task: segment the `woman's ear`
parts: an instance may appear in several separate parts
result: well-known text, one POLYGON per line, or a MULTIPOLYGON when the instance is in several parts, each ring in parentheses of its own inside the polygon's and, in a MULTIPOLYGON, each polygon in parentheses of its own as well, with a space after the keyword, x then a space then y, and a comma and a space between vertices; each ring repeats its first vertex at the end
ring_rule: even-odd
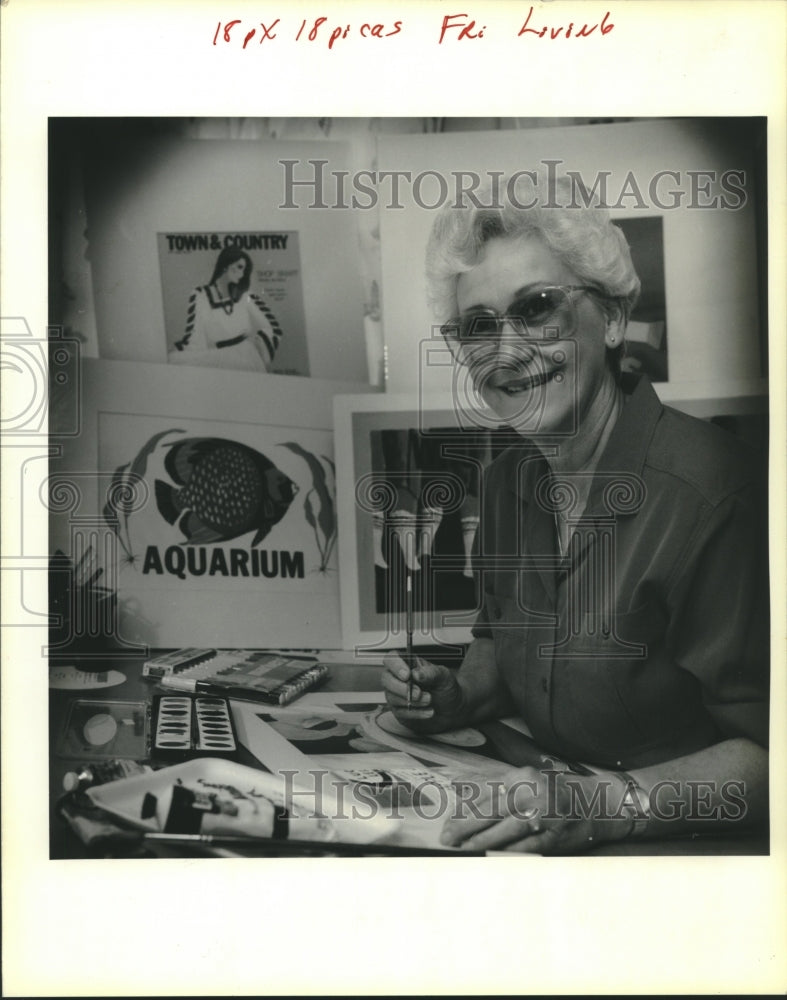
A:
POLYGON ((606 320, 605 343, 608 348, 613 349, 620 347, 623 343, 625 338, 626 324, 626 317, 622 308, 616 303, 611 305, 606 314, 606 320))

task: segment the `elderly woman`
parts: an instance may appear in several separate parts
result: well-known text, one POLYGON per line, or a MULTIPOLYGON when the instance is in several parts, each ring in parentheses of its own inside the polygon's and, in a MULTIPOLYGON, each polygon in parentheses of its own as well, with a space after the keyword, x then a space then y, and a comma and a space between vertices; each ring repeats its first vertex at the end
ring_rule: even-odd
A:
POLYGON ((647 379, 619 373, 627 320, 640 288, 625 239, 602 209, 571 207, 570 191, 551 187, 549 208, 539 179, 540 199, 506 200, 500 208, 448 208, 436 219, 427 252, 428 278, 445 339, 484 402, 516 433, 516 440, 487 469, 476 557, 484 601, 468 651, 458 672, 419 658, 412 665, 391 654, 384 675, 385 696, 399 721, 420 733, 438 732, 514 714, 525 720, 539 746, 563 762, 551 769, 514 769, 500 782, 482 783, 444 828, 443 842, 472 849, 504 849, 550 853, 581 851, 606 840, 738 828, 767 819, 768 583, 763 492, 742 446, 720 429, 662 405, 647 379))

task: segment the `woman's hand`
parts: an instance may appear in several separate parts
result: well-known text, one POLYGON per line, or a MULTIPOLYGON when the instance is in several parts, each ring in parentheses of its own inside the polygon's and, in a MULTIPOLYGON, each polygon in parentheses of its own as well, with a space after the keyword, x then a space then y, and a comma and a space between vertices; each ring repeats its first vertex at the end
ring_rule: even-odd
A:
POLYGON ((384 658, 383 686, 388 703, 395 716, 401 723, 418 732, 439 732, 466 724, 466 702, 463 690, 454 671, 446 667, 415 657, 412 670, 399 654, 391 653, 384 658), (408 708, 408 685, 410 685, 410 696, 408 708))
POLYGON ((469 850, 502 850, 544 854, 569 854, 588 850, 602 842, 626 838, 632 827, 631 819, 618 813, 625 786, 611 774, 585 776, 555 769, 543 771, 528 767, 510 771, 499 779, 484 777, 462 783, 461 798, 441 834, 441 843, 469 850))

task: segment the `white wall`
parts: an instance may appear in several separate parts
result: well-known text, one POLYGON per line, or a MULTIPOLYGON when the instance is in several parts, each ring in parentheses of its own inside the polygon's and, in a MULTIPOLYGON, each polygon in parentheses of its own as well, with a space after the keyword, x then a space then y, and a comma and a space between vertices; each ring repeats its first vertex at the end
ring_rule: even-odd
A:
MULTIPOLYGON (((613 216, 662 215, 664 220, 665 275, 670 381, 658 388, 673 401, 681 399, 683 383, 691 383, 691 397, 740 394, 742 381, 751 392, 763 392, 758 326, 758 297, 753 198, 738 210, 629 208, 611 212, 613 216)), ((451 171, 472 170, 479 172, 536 169, 544 159, 562 159, 561 169, 575 170, 590 181, 601 171, 611 171, 608 188, 616 200, 628 172, 632 171, 646 199, 650 178, 660 170, 681 171, 682 183, 674 186, 669 178, 660 187, 661 193, 676 187, 689 192, 688 170, 744 170, 749 181, 752 177, 751 153, 726 134, 724 121, 686 119, 496 132, 394 137, 382 136, 379 141, 379 166, 385 170, 436 171, 448 177, 451 171)), ((416 205, 409 185, 401 184, 403 209, 382 211, 383 312, 388 362, 388 391, 411 391, 421 377, 427 391, 451 391, 451 366, 418 368, 419 342, 431 336, 433 319, 426 305, 424 287, 424 249, 435 212, 416 205)), ((424 185, 421 201, 436 200, 436 187, 424 185)))
MULTIPOLYGON (((357 247, 358 239, 351 212, 303 208, 283 210, 278 207, 284 200, 282 159, 328 158, 330 171, 346 167, 347 149, 342 143, 191 140, 173 138, 96 151, 86 166, 86 192, 90 254, 93 276, 100 357, 105 359, 166 362, 166 343, 156 234, 160 232, 237 231, 299 231, 310 373, 317 378, 369 382, 363 328, 363 302, 357 247)), ((306 205, 311 199, 308 191, 296 194, 296 203, 306 205)))

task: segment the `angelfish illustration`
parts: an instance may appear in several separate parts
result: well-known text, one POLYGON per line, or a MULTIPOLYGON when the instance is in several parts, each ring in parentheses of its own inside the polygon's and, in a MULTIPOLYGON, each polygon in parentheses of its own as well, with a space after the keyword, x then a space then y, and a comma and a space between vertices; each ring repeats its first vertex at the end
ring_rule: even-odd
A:
POLYGON ((158 510, 170 524, 176 524, 185 537, 185 544, 202 544, 229 540, 256 531, 250 545, 257 546, 287 512, 299 487, 264 455, 245 445, 222 438, 185 438, 170 446, 164 465, 175 486, 160 480, 155 481, 155 494, 158 510))
POLYGON ((312 478, 312 486, 306 493, 303 506, 305 519, 312 529, 320 557, 319 572, 328 573, 332 553, 337 539, 337 523, 334 500, 326 474, 326 467, 330 470, 335 483, 335 463, 326 456, 319 457, 296 442, 285 442, 281 445, 305 461, 309 468, 312 478))

